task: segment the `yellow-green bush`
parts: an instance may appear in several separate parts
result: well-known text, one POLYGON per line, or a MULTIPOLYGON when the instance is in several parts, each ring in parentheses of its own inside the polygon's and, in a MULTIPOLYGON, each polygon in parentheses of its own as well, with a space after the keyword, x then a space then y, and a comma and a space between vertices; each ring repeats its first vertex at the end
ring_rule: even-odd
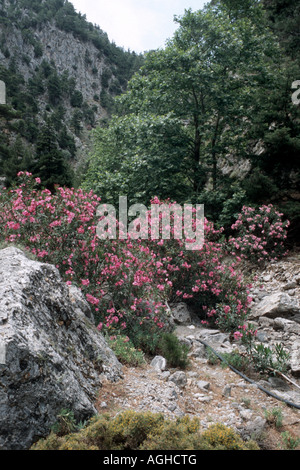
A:
POLYGON ((114 442, 120 444, 121 448, 137 449, 142 444, 149 434, 158 427, 164 420, 163 414, 147 412, 140 413, 130 410, 124 412, 117 415, 114 419, 110 421, 110 430, 114 438, 114 442))
POLYGON ((63 436, 58 436, 53 432, 45 439, 41 440, 31 447, 31 450, 238 450, 259 449, 256 445, 247 444, 231 429, 221 424, 215 424, 201 434, 199 421, 196 417, 192 418, 186 416, 172 420, 166 419, 162 413, 140 412, 128 410, 119 414, 113 418, 106 414, 94 416, 89 422, 87 426, 79 431, 63 436))
POLYGON ((31 450, 60 450, 61 440, 54 432, 51 432, 47 438, 39 440, 36 444, 32 446, 31 450))
POLYGON ((200 438, 199 445, 200 443, 199 449, 204 450, 258 450, 258 446, 252 441, 245 443, 238 434, 234 432, 231 428, 219 423, 217 423, 212 425, 206 430, 202 433, 200 438))
POLYGON ((199 438, 199 430, 200 424, 198 419, 186 417, 176 419, 176 421, 166 420, 161 423, 149 434, 140 448, 146 450, 193 450, 197 449, 197 445, 199 438))
POLYGON ((126 364, 133 366, 140 366, 146 363, 143 352, 135 348, 132 342, 127 336, 123 335, 116 335, 110 336, 106 335, 106 340, 108 344, 114 352, 116 356, 121 363, 126 364))

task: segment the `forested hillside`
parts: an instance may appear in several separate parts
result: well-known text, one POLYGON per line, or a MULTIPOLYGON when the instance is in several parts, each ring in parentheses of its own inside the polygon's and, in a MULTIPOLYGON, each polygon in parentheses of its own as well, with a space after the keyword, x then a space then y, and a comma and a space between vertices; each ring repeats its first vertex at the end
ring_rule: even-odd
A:
POLYGON ((0 6, 0 79, 6 83, 6 106, 0 106, 0 152, 1 156, 0 171, 7 185, 13 182, 19 170, 27 170, 39 175, 49 187, 55 183, 71 185, 77 183, 76 168, 81 172, 89 146, 89 130, 99 124, 99 120, 109 116, 113 108, 113 97, 125 91, 128 80, 139 67, 143 58, 133 52, 125 51, 109 41, 106 33, 97 26, 88 22, 84 16, 76 12, 70 1, 60 0, 41 1, 31 0, 2 0, 0 6))

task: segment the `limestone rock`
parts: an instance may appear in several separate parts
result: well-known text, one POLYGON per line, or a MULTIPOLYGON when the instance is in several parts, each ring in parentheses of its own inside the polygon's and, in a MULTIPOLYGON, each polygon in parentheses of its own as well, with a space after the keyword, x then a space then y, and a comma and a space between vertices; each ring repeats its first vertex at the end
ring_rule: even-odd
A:
POLYGON ((116 381, 122 376, 122 367, 116 357, 92 322, 92 316, 87 303, 79 290, 73 288, 70 290, 62 280, 57 269, 53 266, 28 259, 22 251, 13 247, 0 250, 0 449, 9 450, 17 450, 28 449, 38 438, 47 436, 51 426, 57 421, 57 416, 62 409, 73 410, 76 419, 82 421, 96 413, 94 405, 101 383, 102 376, 106 376, 109 380, 116 381))
POLYGON ((258 304, 253 307, 251 314, 251 318, 256 318, 265 316, 271 318, 282 317, 286 317, 295 315, 300 314, 300 308, 298 300, 293 298, 286 293, 281 292, 277 292, 263 298, 258 304))
POLYGON ((172 305, 171 312, 172 316, 175 323, 184 325, 185 324, 189 324, 191 321, 191 315, 187 305, 183 302, 181 302, 177 304, 173 306, 172 305))
POLYGON ((169 381, 171 381, 175 383, 179 388, 183 388, 186 386, 187 382, 187 377, 184 371, 176 371, 169 377, 169 381))
POLYGON ((165 358, 161 356, 155 356, 151 362, 151 365, 155 370, 160 371, 164 371, 166 370, 167 362, 165 358))
POLYGON ((258 416, 253 419, 253 420, 248 422, 244 429, 242 430, 241 434, 244 439, 258 439, 262 436, 267 424, 267 420, 261 417, 262 416, 258 416))
POLYGON ((300 377, 300 340, 294 342, 291 351, 290 363, 291 369, 291 373, 296 377, 300 377))

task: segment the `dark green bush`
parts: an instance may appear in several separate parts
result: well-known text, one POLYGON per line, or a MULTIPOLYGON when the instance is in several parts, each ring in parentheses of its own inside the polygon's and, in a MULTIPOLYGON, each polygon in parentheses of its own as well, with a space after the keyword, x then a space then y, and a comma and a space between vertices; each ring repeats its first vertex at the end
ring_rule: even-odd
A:
POLYGON ((178 338, 172 333, 163 333, 158 344, 158 350, 161 354, 166 359, 169 366, 174 367, 179 367, 185 369, 188 365, 189 362, 187 357, 188 351, 188 347, 180 342, 178 338))

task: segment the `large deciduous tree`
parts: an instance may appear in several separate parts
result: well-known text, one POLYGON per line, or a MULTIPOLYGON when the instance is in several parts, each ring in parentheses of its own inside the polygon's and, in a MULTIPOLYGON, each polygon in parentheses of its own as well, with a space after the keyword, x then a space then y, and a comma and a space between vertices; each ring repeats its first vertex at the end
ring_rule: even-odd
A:
POLYGON ((275 37, 266 26, 266 19, 262 6, 257 1, 249 1, 244 8, 232 8, 232 2, 216 1, 195 12, 186 9, 184 16, 175 18, 179 27, 164 49, 148 53, 144 65, 129 82, 128 91, 118 99, 117 113, 107 128, 97 130, 95 152, 91 159, 86 184, 96 190, 106 187, 106 195, 113 187, 114 195, 120 187, 129 192, 129 186, 135 194, 165 196, 182 201, 200 201, 207 183, 214 193, 220 189, 224 180, 219 175, 222 162, 230 163, 234 157, 241 158, 249 156, 250 148, 247 136, 252 124, 252 119, 261 104, 261 88, 271 90, 276 80, 279 47, 275 37))

